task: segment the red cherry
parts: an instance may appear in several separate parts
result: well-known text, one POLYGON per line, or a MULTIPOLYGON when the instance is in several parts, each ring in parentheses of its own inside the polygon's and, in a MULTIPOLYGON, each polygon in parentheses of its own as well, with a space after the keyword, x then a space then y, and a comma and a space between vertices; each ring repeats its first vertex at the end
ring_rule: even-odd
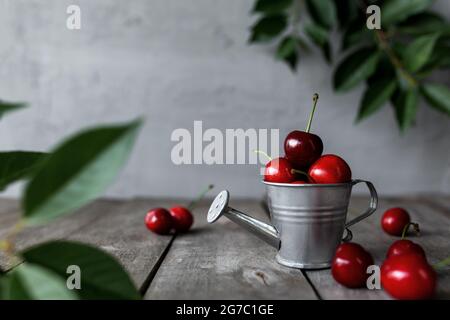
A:
POLYGON ((320 137, 314 134, 306 132, 296 130, 289 133, 286 138, 284 142, 284 148, 287 159, 297 168, 307 168, 320 157, 323 151, 323 145, 322 141, 320 137))
POLYGON ((336 155, 331 154, 327 154, 320 157, 317 161, 313 163, 309 169, 308 174, 315 183, 324 184, 343 183, 351 181, 351 170, 349 166, 343 159, 336 155))
POLYGON ((284 148, 286 157, 296 168, 301 169, 307 168, 320 157, 323 151, 323 144, 321 138, 318 136, 310 133, 310 130, 312 121, 319 96, 316 92, 313 96, 313 106, 309 118, 307 126, 305 131, 300 131, 296 130, 289 133, 284 142, 284 148))
POLYGON ((436 287, 436 273, 433 268, 429 265, 424 257, 418 254, 404 254, 402 255, 392 256, 384 262, 381 268, 381 283, 384 289, 393 297, 397 299, 408 300, 428 299, 433 297, 436 287))
POLYGON ((332 269, 331 269, 333 278, 339 283, 350 288, 354 288, 365 287, 368 276, 367 271, 368 266, 375 264, 370 253, 364 249, 361 245, 354 243, 342 243, 337 249, 332 262, 332 269))
POLYGON ((387 258, 404 254, 408 254, 413 253, 420 255, 426 258, 426 256, 425 252, 421 246, 409 240, 403 239, 402 240, 398 240, 393 243, 389 248, 387 254, 387 258))
POLYGON ((172 216, 173 224, 174 229, 178 232, 186 232, 189 230, 193 223, 193 216, 192 214, 187 208, 179 206, 177 206, 170 209, 170 215, 172 216))
POLYGON ((295 180, 295 175, 292 170, 293 168, 289 161, 285 158, 281 157, 272 160, 267 163, 265 169, 264 180, 268 182, 281 183, 289 183, 295 180))
POLYGON ((300 180, 295 181, 291 182, 291 184, 307 184, 308 182, 300 180))
POLYGON ((168 234, 172 228, 173 223, 171 215, 166 209, 162 208, 154 208, 148 212, 145 218, 145 223, 148 229, 158 234, 168 234))
POLYGON ((386 210, 382 217, 381 222, 382 227, 385 232, 391 235, 397 236, 401 236, 404 229, 406 225, 410 224, 410 217, 407 211, 403 208, 397 207, 398 208, 393 208, 386 210))

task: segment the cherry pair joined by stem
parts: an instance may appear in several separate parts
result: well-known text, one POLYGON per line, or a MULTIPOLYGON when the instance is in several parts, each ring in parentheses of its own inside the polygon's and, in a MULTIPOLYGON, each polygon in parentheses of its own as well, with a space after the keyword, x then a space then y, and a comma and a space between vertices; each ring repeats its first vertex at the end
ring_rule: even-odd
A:
POLYGON ((189 204, 187 208, 182 206, 177 206, 173 207, 168 210, 163 208, 155 208, 150 210, 146 215, 145 219, 145 223, 148 229, 158 234, 168 234, 171 230, 175 230, 175 232, 187 232, 191 227, 193 223, 194 219, 192 214, 190 210, 202 199, 207 192, 213 188, 213 185, 209 185, 207 189, 202 192, 198 197, 189 204))
POLYGON ((167 234, 173 229, 177 232, 184 232, 188 231, 193 223, 193 216, 191 212, 187 208, 180 206, 176 206, 168 210, 163 208, 159 208, 151 209, 147 214, 145 218, 145 223, 148 229, 158 234, 167 234))

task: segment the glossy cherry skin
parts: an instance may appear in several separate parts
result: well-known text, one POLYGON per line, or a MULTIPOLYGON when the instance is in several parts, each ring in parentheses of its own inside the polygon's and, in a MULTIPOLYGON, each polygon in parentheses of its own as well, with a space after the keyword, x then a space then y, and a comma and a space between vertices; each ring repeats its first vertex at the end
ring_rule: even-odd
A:
POLYGON ((332 267, 331 269, 333 278, 339 283, 350 288, 356 288, 365 287, 368 276, 367 268, 375 263, 370 253, 364 249, 361 245, 354 243, 342 243, 337 249, 334 257, 332 261, 332 267))
POLYGON ((408 213, 405 209, 398 207, 386 210, 382 217, 381 222, 382 229, 387 233, 391 235, 397 236, 401 236, 404 229, 406 225, 410 223, 410 217, 408 213))
POLYGON ((292 163, 294 167, 299 168, 307 168, 321 156, 323 151, 323 143, 320 137, 314 134, 309 133, 302 131, 295 130, 289 133, 286 138, 284 142, 284 148, 287 159, 292 163))
POLYGON ((385 291, 386 291, 393 297, 397 299, 408 300, 428 299, 433 297, 436 289, 436 273, 423 256, 416 254, 404 254, 388 258, 383 264, 381 268, 381 283, 385 291))
POLYGON ((314 183, 325 184, 343 183, 350 182, 352 174, 349 166, 343 159, 336 155, 331 154, 327 154, 322 156, 310 166, 308 173, 311 179, 314 183))
POLYGON ((402 239, 403 240, 398 240, 393 243, 389 248, 387 254, 387 258, 389 258, 395 256, 406 254, 410 254, 412 253, 420 255, 426 258, 426 255, 424 249, 419 245, 410 240, 402 239))
POLYGON ((281 157, 272 160, 267 163, 265 168, 264 181, 268 182, 281 183, 289 183, 295 180, 295 174, 292 172, 293 168, 290 162, 285 158, 281 157))
POLYGON ((194 220, 193 217, 192 213, 186 208, 181 206, 172 207, 169 211, 173 221, 173 228, 178 232, 187 232, 190 228, 192 225, 194 220))
POLYGON ((168 234, 171 230, 173 226, 173 220, 169 211, 163 208, 154 208, 149 211, 146 215, 145 219, 145 223, 148 229, 158 234, 168 234))

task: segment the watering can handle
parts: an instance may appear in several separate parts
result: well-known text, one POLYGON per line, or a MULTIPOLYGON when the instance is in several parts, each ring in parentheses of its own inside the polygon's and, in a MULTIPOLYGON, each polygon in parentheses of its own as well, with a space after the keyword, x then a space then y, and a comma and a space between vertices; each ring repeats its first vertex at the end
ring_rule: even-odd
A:
POLYGON ((367 186, 369 190, 371 199, 370 198, 369 206, 366 210, 365 212, 353 219, 346 223, 345 227, 347 232, 347 233, 346 237, 342 240, 345 242, 350 241, 352 237, 351 231, 348 228, 353 225, 359 222, 368 217, 376 211, 378 203, 378 196, 375 188, 371 182, 363 180, 353 180, 352 182, 352 186, 353 186, 359 183, 365 183, 367 186))

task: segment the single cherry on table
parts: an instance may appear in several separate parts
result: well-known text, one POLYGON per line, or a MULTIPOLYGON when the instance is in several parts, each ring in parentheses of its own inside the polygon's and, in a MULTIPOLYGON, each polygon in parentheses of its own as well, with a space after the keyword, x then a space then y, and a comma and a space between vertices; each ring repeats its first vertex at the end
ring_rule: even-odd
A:
POLYGON ((356 288, 365 287, 368 276, 367 271, 368 266, 373 265, 374 261, 370 253, 364 249, 360 244, 350 242, 341 244, 337 249, 334 257, 332 261, 332 267, 331 269, 333 278, 339 283, 350 288, 356 288))
POLYGON ((352 174, 349 165, 340 157, 336 155, 331 154, 327 154, 322 156, 311 165, 308 171, 309 178, 315 183, 324 184, 329 184, 350 182, 352 174))
POLYGON ((406 233, 409 226, 412 225, 417 233, 419 233, 419 227, 417 223, 411 223, 410 215, 404 208, 398 207, 394 207, 396 208, 391 208, 385 211, 382 217, 381 221, 381 225, 384 231, 389 234, 395 236, 402 236, 402 234, 406 233))
POLYGON ((286 157, 293 165, 296 169, 305 169, 320 157, 323 151, 323 143, 320 137, 314 134, 310 133, 311 124, 316 106, 319 97, 317 93, 313 97, 313 107, 308 122, 307 126, 305 131, 296 130, 289 133, 284 142, 284 148, 286 157))
POLYGON ((176 206, 169 209, 170 215, 172 216, 173 224, 173 228, 178 232, 187 232, 190 228, 192 226, 193 222, 194 221, 193 216, 189 209, 181 206, 176 206))
POLYGON ((147 214, 145 218, 145 223, 148 229, 156 233, 161 235, 168 234, 171 230, 173 226, 173 221, 171 215, 169 211, 163 208, 155 208, 150 210, 147 214))
POLYGON ((389 248, 386 257, 388 258, 405 254, 410 254, 412 253, 420 255, 426 258, 426 255, 424 250, 421 246, 414 242, 406 239, 402 239, 394 242, 389 248))
POLYGON ((437 278, 435 270, 428 263, 422 255, 414 253, 410 253, 389 257, 391 258, 386 259, 381 268, 381 283, 385 291, 387 291, 393 298, 404 300, 419 300, 432 298, 435 294, 437 278))

